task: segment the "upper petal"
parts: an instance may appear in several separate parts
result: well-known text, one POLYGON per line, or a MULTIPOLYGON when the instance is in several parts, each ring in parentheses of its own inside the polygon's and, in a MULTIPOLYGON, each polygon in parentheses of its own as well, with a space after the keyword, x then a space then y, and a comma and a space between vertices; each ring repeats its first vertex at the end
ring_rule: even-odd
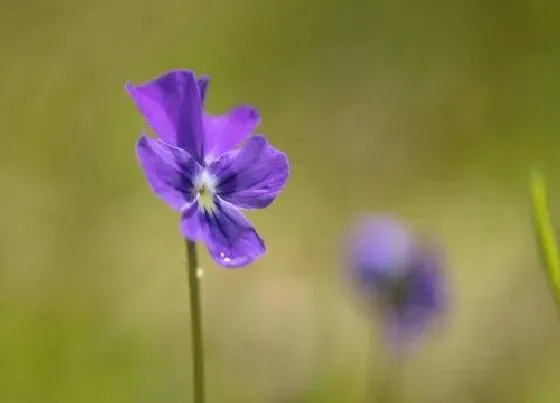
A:
POLYGON ((198 83, 193 72, 185 70, 176 70, 167 73, 147 83, 136 86, 127 81, 126 90, 131 97, 139 111, 143 116, 147 124, 157 136, 167 143, 183 148, 199 162, 203 161, 203 147, 202 106, 201 89, 205 88, 207 81, 203 80, 198 83))
POLYGON ((173 208, 178 211, 187 203, 192 202, 192 179, 197 172, 202 169, 198 163, 185 151, 167 144, 158 139, 152 139, 142 135, 137 144, 136 150, 138 159, 150 187, 154 193, 173 208))
POLYGON ((198 211, 199 217, 203 217, 204 224, 203 225, 202 236, 211 257, 219 264, 225 267, 232 268, 236 268, 246 266, 265 253, 265 245, 263 240, 259 236, 256 231, 244 215, 232 205, 226 201, 221 200, 215 196, 215 205, 216 207, 212 213, 198 211))
POLYGON ((289 168, 286 155, 268 144, 265 138, 261 135, 251 136, 242 148, 224 154, 210 165, 209 170, 218 178, 217 191, 221 198, 241 208, 254 209, 263 208, 269 205, 283 188, 286 182, 289 172, 289 168))
POLYGON ((376 289, 382 286, 387 279, 400 275, 410 267, 414 242, 412 233, 405 223, 390 215, 380 214, 360 216, 357 221, 352 227, 346 241, 346 255, 352 275, 357 287, 366 294, 375 293, 376 289))
POLYGON ((243 105, 231 109, 227 114, 215 116, 204 114, 203 119, 203 125, 205 140, 204 146, 207 159, 217 157, 223 153, 232 150, 250 135, 260 123, 260 119, 257 109, 247 105, 243 105))

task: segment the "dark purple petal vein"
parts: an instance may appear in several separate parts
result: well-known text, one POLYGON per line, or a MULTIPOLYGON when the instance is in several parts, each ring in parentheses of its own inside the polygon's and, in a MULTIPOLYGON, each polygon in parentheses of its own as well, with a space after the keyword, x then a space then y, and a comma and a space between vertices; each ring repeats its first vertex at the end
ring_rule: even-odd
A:
POLYGON ((207 220, 205 215, 199 211, 199 204, 197 198, 188 205, 185 205, 181 212, 180 227, 181 232, 185 238, 191 241, 198 241, 202 239, 203 229, 206 224, 207 220))
POLYGON ((218 177, 218 193, 221 198, 241 208, 250 209, 257 209, 266 207, 272 202, 285 185, 289 172, 289 168, 286 155, 268 144, 265 138, 260 135, 254 135, 241 148, 224 154, 210 165, 209 170, 218 177))
POLYGON ((254 228, 242 213, 229 203, 216 197, 216 209, 212 214, 206 213, 199 213, 204 215, 204 221, 203 236, 205 243, 212 258, 219 264, 225 267, 232 268, 237 268, 246 266, 265 253, 265 245, 263 240, 259 236, 254 228))
POLYGON ((155 194, 177 211, 180 211, 184 204, 192 201, 192 190, 193 186, 192 177, 203 168, 185 151, 176 147, 171 146, 158 139, 152 139, 142 135, 137 144, 136 150, 139 163, 144 173, 150 187, 155 194))

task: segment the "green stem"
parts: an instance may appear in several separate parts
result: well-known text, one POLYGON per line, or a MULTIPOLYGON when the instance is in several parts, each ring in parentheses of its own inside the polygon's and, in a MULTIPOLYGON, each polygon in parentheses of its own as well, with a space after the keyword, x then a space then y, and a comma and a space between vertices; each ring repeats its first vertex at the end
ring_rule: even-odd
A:
POLYGON ((200 280, 198 264, 198 260, 195 242, 186 240, 187 256, 187 267, 190 292, 191 323, 192 345, 193 373, 193 383, 194 403, 204 403, 204 368, 203 345, 202 322, 201 297, 200 286, 200 280))
MULTIPOLYGON (((371 343, 372 347, 370 355, 370 379, 371 383, 368 385, 369 393, 367 401, 371 403, 398 403, 400 400, 400 390, 402 378, 401 372, 404 359, 403 353, 395 346, 382 345, 382 347, 379 355, 374 353, 378 347, 378 343, 371 343)), ((381 341, 386 343, 386 340, 381 341)))
POLYGON ((531 194, 533 210, 535 230, 542 258, 546 271, 547 278, 549 282, 557 307, 560 313, 560 258, 557 240, 550 218, 547 202, 546 188, 544 176, 539 171, 534 171, 531 177, 531 194))
POLYGON ((385 370, 381 377, 377 398, 373 401, 381 403, 396 403, 400 400, 399 398, 400 374, 401 370, 399 361, 392 361, 391 358, 385 362, 385 370))

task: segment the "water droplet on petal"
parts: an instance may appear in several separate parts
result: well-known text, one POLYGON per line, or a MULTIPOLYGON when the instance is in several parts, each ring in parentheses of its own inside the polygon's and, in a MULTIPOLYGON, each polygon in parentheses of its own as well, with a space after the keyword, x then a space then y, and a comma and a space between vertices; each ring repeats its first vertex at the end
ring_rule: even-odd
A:
POLYGON ((231 258, 227 257, 224 252, 220 252, 219 256, 220 258, 221 259, 222 259, 224 263, 228 263, 231 262, 231 258))

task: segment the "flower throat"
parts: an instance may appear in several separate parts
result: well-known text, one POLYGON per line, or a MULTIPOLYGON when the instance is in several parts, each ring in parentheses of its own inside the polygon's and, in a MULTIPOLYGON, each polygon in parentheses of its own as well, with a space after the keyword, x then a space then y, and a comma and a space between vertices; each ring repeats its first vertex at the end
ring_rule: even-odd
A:
POLYGON ((206 171, 202 171, 195 181, 194 186, 194 193, 195 197, 198 197, 199 208, 201 211, 212 212, 215 208, 214 198, 215 188, 215 178, 210 174, 206 171))

